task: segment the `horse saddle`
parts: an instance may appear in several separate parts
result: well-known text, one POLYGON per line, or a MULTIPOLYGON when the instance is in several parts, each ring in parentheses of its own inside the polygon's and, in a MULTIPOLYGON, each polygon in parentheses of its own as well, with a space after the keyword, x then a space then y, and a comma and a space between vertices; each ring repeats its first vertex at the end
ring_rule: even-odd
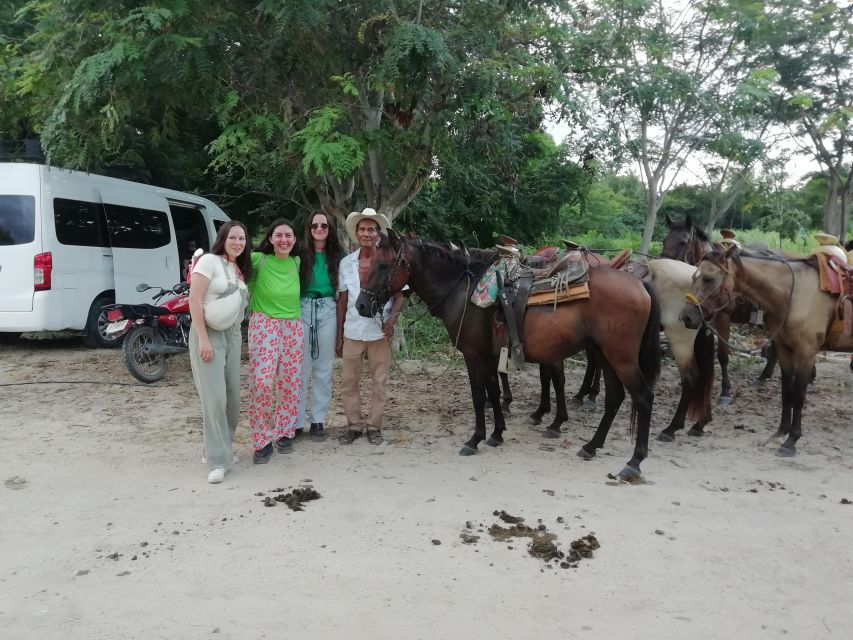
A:
POLYGON ((823 253, 816 253, 812 255, 816 258, 820 279, 820 290, 838 297, 837 309, 836 313, 837 317, 842 323, 842 334, 846 336, 853 336, 853 265, 847 264, 838 257, 834 255, 823 253))

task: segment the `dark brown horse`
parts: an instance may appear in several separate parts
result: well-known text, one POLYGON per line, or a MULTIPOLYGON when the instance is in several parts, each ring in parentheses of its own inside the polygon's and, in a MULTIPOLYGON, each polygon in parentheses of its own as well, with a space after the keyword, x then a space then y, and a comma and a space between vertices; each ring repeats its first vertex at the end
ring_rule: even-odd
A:
MULTIPOLYGON (((526 311, 523 335, 526 361, 538 363, 553 363, 570 356, 589 345, 596 346, 602 356, 606 391, 604 414, 593 438, 579 450, 578 456, 589 459, 602 446, 627 389, 633 401, 631 426, 636 425, 636 442, 633 456, 621 472, 622 476, 637 476, 648 453, 648 440, 654 394, 653 387, 660 368, 659 339, 660 311, 653 289, 623 272, 607 268, 590 269, 589 284, 591 299, 550 307, 532 307, 526 311)), ((494 309, 480 309, 469 300, 473 287, 497 255, 485 260, 473 259, 428 242, 407 240, 389 230, 389 236, 382 238, 372 270, 356 304, 360 313, 368 317, 392 295, 408 284, 427 305, 431 313, 443 321, 453 342, 463 355, 468 371, 475 413, 475 432, 459 452, 464 456, 476 453, 478 444, 486 438, 484 407, 487 395, 494 411, 495 429, 486 443, 496 447, 502 443, 505 424, 500 404, 497 368, 497 355, 493 335, 494 309)))

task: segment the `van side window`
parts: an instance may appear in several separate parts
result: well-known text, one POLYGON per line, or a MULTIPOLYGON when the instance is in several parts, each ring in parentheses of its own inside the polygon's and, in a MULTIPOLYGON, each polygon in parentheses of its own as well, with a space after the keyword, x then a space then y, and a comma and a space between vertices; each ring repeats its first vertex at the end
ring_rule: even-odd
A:
POLYGON ((104 205, 109 232, 110 244, 115 248, 152 249, 165 246, 170 243, 171 237, 167 214, 163 211, 109 204, 104 205))
POLYGON ((109 247, 110 243, 107 235, 106 221, 102 207, 99 203, 95 203, 61 198, 54 198, 53 202, 54 214, 54 222, 57 240, 64 245, 88 246, 97 247, 109 247))
POLYGON ((29 244, 34 241, 35 225, 35 197, 26 195, 0 195, 0 246, 29 244))

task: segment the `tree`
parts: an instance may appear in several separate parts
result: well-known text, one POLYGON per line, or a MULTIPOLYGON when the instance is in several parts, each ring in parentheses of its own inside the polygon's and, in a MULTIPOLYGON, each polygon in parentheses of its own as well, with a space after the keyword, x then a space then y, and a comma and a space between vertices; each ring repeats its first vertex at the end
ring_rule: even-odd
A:
POLYGON ((560 17, 566 13, 568 2, 471 1, 457 4, 426 0, 168 0, 142 5, 127 1, 69 0, 62 2, 31 1, 22 8, 16 21, 33 25, 17 56, 17 91, 33 100, 30 112, 53 163, 92 169, 116 160, 137 165, 170 164, 184 158, 191 173, 210 169, 224 182, 306 210, 321 204, 340 221, 353 209, 370 205, 393 219, 410 203, 458 141, 481 138, 492 156, 512 154, 526 134, 539 128, 546 103, 565 104, 570 87, 561 73, 569 31, 560 17), (209 153, 203 163, 180 148, 209 153))
POLYGON ((575 50, 577 60, 588 60, 588 65, 575 68, 577 76, 592 83, 595 88, 613 150, 626 156, 638 164, 645 185, 646 201, 642 249, 647 252, 654 231, 657 214, 663 200, 688 158, 705 143, 718 121, 720 111, 734 102, 732 98, 748 75, 739 41, 731 23, 715 11, 715 3, 691 2, 676 6, 653 0, 599 0, 589 9, 579 14, 578 24, 587 34, 578 39, 575 50))
POLYGON ((765 61, 778 71, 779 94, 787 100, 789 108, 787 116, 796 138, 808 140, 807 150, 827 173, 828 187, 824 208, 823 227, 825 231, 844 239, 849 226, 849 214, 853 201, 853 106, 853 5, 829 0, 774 0, 763 4, 763 10, 757 17, 754 38, 765 47, 765 61))
POLYGON ((564 227, 563 206, 583 201, 591 176, 589 169, 571 162, 565 147, 555 145, 549 135, 539 132, 525 134, 514 153, 493 155, 489 164, 483 161, 485 140, 470 139, 456 145, 453 155, 443 156, 432 178, 399 219, 405 228, 416 229, 431 238, 465 243, 471 246, 489 246, 499 234, 506 233, 526 244, 537 242, 544 235, 564 227))

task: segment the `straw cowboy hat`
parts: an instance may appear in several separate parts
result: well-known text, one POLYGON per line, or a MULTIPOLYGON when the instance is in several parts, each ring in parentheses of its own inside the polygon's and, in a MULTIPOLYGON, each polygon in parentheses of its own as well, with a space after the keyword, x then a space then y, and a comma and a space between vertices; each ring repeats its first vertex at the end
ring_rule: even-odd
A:
POLYGON ((356 232, 357 225, 361 220, 366 219, 375 221, 381 232, 385 232, 390 227, 390 223, 385 215, 377 212, 371 208, 366 208, 360 212, 351 212, 348 216, 345 223, 347 232, 351 240, 356 243, 358 242, 356 232))

